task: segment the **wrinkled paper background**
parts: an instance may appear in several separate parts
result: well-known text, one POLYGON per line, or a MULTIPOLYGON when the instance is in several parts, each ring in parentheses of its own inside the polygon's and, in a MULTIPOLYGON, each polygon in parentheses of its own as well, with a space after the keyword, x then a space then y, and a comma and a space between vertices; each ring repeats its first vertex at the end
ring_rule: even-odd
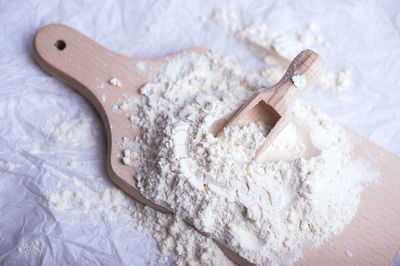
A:
POLYGON ((127 56, 146 58, 160 57, 192 47, 208 47, 256 70, 261 68, 263 63, 229 33, 226 22, 217 22, 211 18, 214 8, 223 7, 236 12, 244 25, 254 22, 267 24, 270 29, 278 31, 293 29, 304 30, 309 23, 315 22, 319 24, 322 37, 330 43, 329 47, 316 47, 325 59, 329 70, 340 70, 346 66, 353 70, 354 84, 350 93, 352 101, 342 104, 334 93, 316 88, 309 89, 302 96, 308 103, 323 110, 338 121, 400 156, 400 1, 268 1, 262 0, 240 1, 110 1, 66 1, 56 0, 2 1, 0 5, 0 265, 145 265, 150 262, 156 263, 158 250, 156 241, 150 236, 131 230, 125 230, 125 226, 117 219, 109 220, 106 216, 96 222, 88 223, 84 217, 77 218, 52 209, 46 201, 46 192, 52 190, 58 182, 65 183, 73 176, 95 191, 113 186, 106 175, 105 158, 105 136, 100 119, 87 101, 73 90, 47 75, 33 61, 32 39, 37 30, 50 23, 62 23, 77 29, 104 46, 127 56), (55 132, 45 129, 49 122, 56 123, 79 121, 84 116, 92 119, 91 126, 75 146, 55 140, 55 132), (36 239, 41 243, 32 249, 25 248, 36 239), (198 20, 201 15, 209 16, 207 22, 203 24, 198 20), (80 162, 76 168, 67 167, 70 161, 80 162), (15 169, 10 169, 6 162, 14 163, 15 169))

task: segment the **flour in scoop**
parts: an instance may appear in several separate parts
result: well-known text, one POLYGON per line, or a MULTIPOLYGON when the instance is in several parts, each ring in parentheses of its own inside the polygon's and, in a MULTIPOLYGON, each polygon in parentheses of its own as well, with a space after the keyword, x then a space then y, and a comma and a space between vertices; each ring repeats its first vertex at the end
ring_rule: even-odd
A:
MULTIPOLYGON (((209 51, 204 55, 190 54, 171 60, 155 80, 143 86, 140 91, 144 95, 138 109, 137 117, 132 119, 133 124, 141 129, 141 134, 134 142, 132 148, 124 157, 128 157, 136 172, 137 185, 144 196, 176 213, 178 217, 191 223, 199 230, 220 242, 250 262, 260 265, 289 265, 300 257, 303 246, 317 247, 329 238, 340 233, 356 213, 364 183, 374 180, 375 176, 362 162, 352 159, 352 145, 347 136, 344 128, 319 111, 298 100, 294 106, 291 122, 269 147, 262 161, 252 161, 255 152, 264 139, 269 129, 258 123, 241 123, 232 127, 225 128, 219 137, 214 136, 211 129, 214 122, 234 112, 258 90, 265 87, 266 81, 257 74, 247 72, 231 61, 209 51)), ((303 80, 295 78, 295 86, 303 86, 303 80)))

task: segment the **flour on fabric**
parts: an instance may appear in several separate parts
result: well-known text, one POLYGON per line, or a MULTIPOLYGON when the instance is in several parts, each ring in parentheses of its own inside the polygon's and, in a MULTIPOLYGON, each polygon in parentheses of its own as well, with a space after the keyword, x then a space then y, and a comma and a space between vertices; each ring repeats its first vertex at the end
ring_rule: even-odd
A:
POLYGON ((94 190, 91 185, 82 182, 74 177, 70 177, 66 183, 59 183, 56 188, 46 193, 48 202, 54 211, 68 213, 70 218, 70 222, 82 224, 86 223, 90 226, 95 226, 99 223, 110 223, 118 220, 119 227, 123 223, 126 231, 133 230, 139 230, 144 233, 150 234, 156 239, 159 244, 160 252, 159 262, 163 263, 167 262, 171 255, 175 255, 175 265, 186 265, 190 262, 193 265, 234 265, 222 252, 216 244, 210 239, 203 236, 177 216, 171 214, 159 212, 138 202, 137 202, 117 188, 107 188, 94 190), (80 219, 83 215, 84 219, 80 219))
MULTIPOLYGON (((90 147, 96 144, 96 140, 95 135, 91 129, 93 118, 88 115, 85 115, 81 117, 69 119, 65 119, 65 112, 61 116, 54 116, 49 119, 42 128, 42 132, 58 143, 62 144, 66 146, 75 147, 82 145, 85 147, 90 147)), ((31 149, 33 153, 38 153, 40 150, 39 144, 35 142, 31 149)))
POLYGON ((17 248, 18 253, 22 255, 22 256, 26 258, 39 255, 40 251, 40 249, 43 245, 39 238, 34 238, 29 241, 22 244, 17 248))
MULTIPOLYGON (((142 194, 156 203, 169 209, 185 220, 251 262, 257 264, 290 264, 301 256, 301 251, 304 246, 316 247, 331 237, 339 234, 356 213, 364 182, 372 181, 374 177, 362 163, 351 159, 352 145, 346 134, 345 129, 327 116, 298 100, 294 107, 291 122, 272 144, 265 155, 264 161, 252 161, 254 153, 262 142, 268 129, 257 123, 242 124, 224 129, 220 137, 214 136, 211 129, 214 122, 228 116, 238 109, 255 91, 265 88, 268 83, 259 75, 244 70, 231 61, 211 52, 203 54, 190 54, 171 60, 155 80, 141 87, 142 98, 134 124, 141 129, 141 135, 135 141, 129 156, 136 173, 137 184, 142 194)), ((303 78, 295 77, 294 82, 302 86, 303 78)))
MULTIPOLYGON (((230 29, 234 36, 239 40, 243 42, 257 55, 262 58, 266 65, 265 69, 260 72, 270 83, 276 83, 283 75, 286 69, 297 54, 303 50, 308 49, 318 44, 327 46, 330 44, 322 40, 321 36, 317 34, 318 30, 318 25, 314 23, 310 24, 307 30, 300 32, 289 31, 283 32, 270 30, 265 24, 255 24, 245 27, 236 23, 232 23, 230 29)), ((345 102, 349 100, 348 93, 352 85, 352 73, 350 69, 346 68, 338 72, 328 71, 322 72, 319 80, 318 87, 332 91, 338 95, 339 100, 345 102)))

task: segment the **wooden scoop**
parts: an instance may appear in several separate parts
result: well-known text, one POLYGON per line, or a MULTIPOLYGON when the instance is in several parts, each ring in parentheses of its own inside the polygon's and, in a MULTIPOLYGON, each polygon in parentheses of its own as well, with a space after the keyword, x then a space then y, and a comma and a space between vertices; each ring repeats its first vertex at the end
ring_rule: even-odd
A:
POLYGON ((268 147, 284 128, 289 121, 291 110, 294 102, 304 90, 313 84, 318 80, 319 75, 325 64, 323 59, 315 52, 311 50, 304 50, 297 55, 288 68, 285 74, 280 81, 270 88, 258 91, 249 101, 240 107, 240 108, 226 124, 225 127, 235 125, 241 120, 246 120, 255 122, 260 121, 268 128, 272 128, 261 145, 255 153, 254 160, 260 159, 268 147), (296 79, 298 79, 299 84, 295 84, 296 79), (301 83, 302 79, 305 83, 301 83))
MULTIPOLYGON (((114 183, 131 196, 142 203, 162 212, 172 212, 158 205, 143 197, 136 185, 135 173, 133 168, 122 163, 121 158, 124 149, 123 138, 134 139, 139 133, 139 129, 131 129, 129 118, 136 114, 135 110, 129 109, 116 111, 123 100, 132 97, 141 97, 139 90, 144 84, 153 80, 170 59, 189 53, 203 53, 209 50, 202 48, 191 49, 180 53, 162 58, 152 59, 134 59, 123 56, 106 49, 74 29, 63 25, 55 24, 41 28, 36 35, 34 41, 35 58, 37 62, 46 72, 74 88, 78 92, 85 96, 96 109, 102 118, 106 133, 108 146, 107 155, 107 168, 109 176, 114 183), (122 84, 116 87, 109 82, 115 77, 122 84)), ((224 253, 231 259, 241 265, 251 265, 249 262, 216 241, 224 253)))

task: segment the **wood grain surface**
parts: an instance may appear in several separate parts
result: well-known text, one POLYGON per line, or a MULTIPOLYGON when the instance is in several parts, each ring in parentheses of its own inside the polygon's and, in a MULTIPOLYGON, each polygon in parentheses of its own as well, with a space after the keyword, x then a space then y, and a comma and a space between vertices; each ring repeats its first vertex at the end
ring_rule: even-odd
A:
POLYGON ((372 184, 361 194, 361 201, 356 215, 353 219, 350 224, 346 226, 341 234, 331 239, 315 250, 304 249, 304 257, 294 265, 389 265, 391 261, 400 247, 400 158, 397 156, 363 137, 348 129, 347 131, 354 145, 354 158, 365 160, 374 169, 380 172, 380 176, 377 184, 372 184), (346 255, 346 251, 350 251, 352 256, 346 255))

